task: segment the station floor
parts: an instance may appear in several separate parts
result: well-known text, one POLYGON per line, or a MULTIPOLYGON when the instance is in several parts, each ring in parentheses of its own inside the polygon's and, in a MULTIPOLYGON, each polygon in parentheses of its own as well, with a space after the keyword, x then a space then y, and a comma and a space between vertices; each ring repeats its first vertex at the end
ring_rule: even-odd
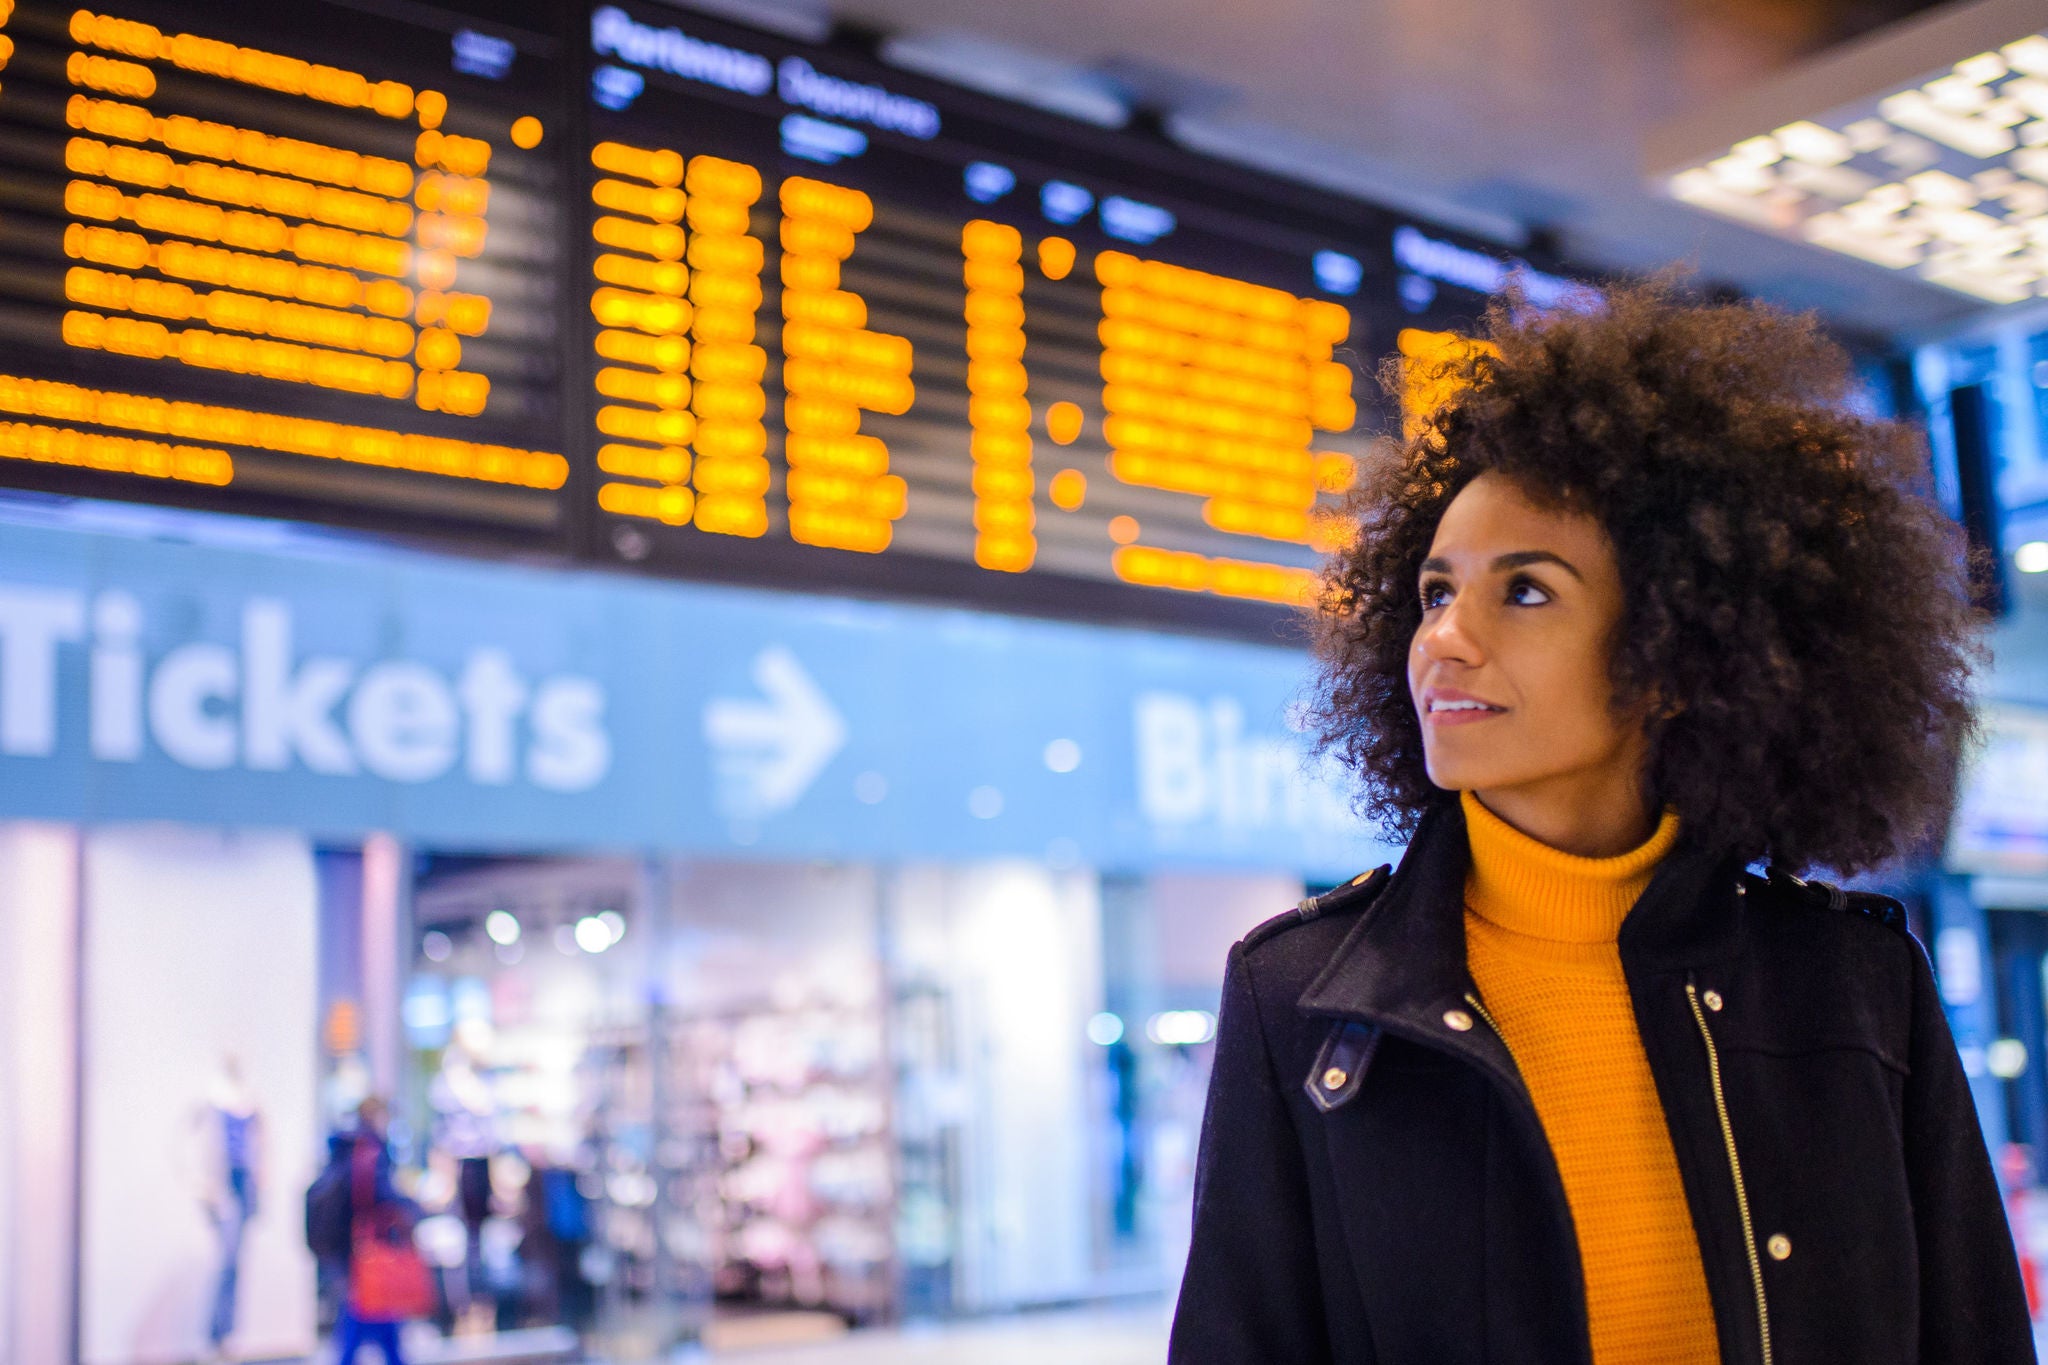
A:
POLYGON ((702 1359, 722 1365, 1042 1365, 1051 1360, 1063 1365, 1161 1365, 1165 1358, 1169 1311, 1163 1303, 1147 1303, 1138 1306, 1042 1312, 937 1326, 859 1332, 831 1341, 794 1346, 733 1348, 707 1353, 702 1359))
MULTIPOLYGON (((1046 1365, 1164 1365, 1170 1310, 1166 1305, 1148 1304, 1136 1307, 1044 1312, 943 1326, 855 1333, 832 1341, 798 1346, 739 1348, 706 1353, 697 1359, 722 1365, 1046 1365)), ((2036 1322, 2037 1360, 2048 1365, 2048 1321, 2036 1322)))
MULTIPOLYGON (((1037 1312, 1009 1317, 891 1330, 872 1330, 804 1344, 734 1345, 710 1351, 698 1350, 677 1363, 692 1365, 1045 1365, 1164 1365, 1170 1313, 1162 1302, 1132 1306, 1037 1312)), ((451 1364, 466 1357, 473 1362, 493 1357, 430 1347, 425 1352, 409 1352, 409 1360, 451 1364)), ((2048 1365, 2048 1320, 2036 1324, 2037 1359, 2048 1365)), ((332 1358, 323 1351, 313 1362, 323 1365, 332 1358)), ((603 1365, 602 1357, 589 1357, 589 1365, 603 1365)))
MULTIPOLYGON (((1169 1317, 1164 1307, 1036 1313, 1025 1316, 942 1327, 856 1333, 835 1341, 802 1346, 718 1351, 700 1359, 731 1365, 1042 1365, 1051 1360, 1063 1365, 1164 1365, 1169 1317)), ((2048 1322, 2036 1327, 2037 1359, 2048 1365, 2048 1322)))
MULTIPOLYGON (((409 1365, 644 1365, 658 1360, 664 1365, 1044 1365, 1163 1365, 1171 1308, 1164 1299, 1142 1299, 1108 1306, 1031 1312, 955 1322, 849 1332, 825 1315, 779 1314, 719 1323, 704 1343, 665 1355, 631 1336, 581 1344, 567 1329, 554 1328, 443 1338, 425 1324, 410 1325, 404 1353, 409 1365)), ((332 1345, 327 1344, 309 1360, 295 1365, 333 1365, 332 1345)))
MULTIPOLYGON (((1164 1365, 1170 1315, 1167 1307, 1148 1305, 1142 1308, 1097 1309, 1041 1313, 941 1327, 858 1333, 833 1341, 802 1346, 728 1350, 709 1354, 701 1358, 722 1365, 1046 1365, 1164 1365)), ((2048 1322, 2036 1322, 2037 1360, 2048 1365, 2048 1322)))

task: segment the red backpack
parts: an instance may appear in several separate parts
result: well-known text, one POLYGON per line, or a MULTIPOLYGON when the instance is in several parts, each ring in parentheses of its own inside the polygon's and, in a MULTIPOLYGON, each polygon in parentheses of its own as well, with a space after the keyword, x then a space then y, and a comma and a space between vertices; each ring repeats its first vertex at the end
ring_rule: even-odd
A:
POLYGON ((353 1195, 349 1289, 351 1311, 361 1321, 395 1321, 430 1316, 436 1308, 437 1297, 432 1275, 413 1242, 408 1219, 400 1206, 376 1203, 376 1171, 379 1143, 359 1139, 351 1158, 353 1195))

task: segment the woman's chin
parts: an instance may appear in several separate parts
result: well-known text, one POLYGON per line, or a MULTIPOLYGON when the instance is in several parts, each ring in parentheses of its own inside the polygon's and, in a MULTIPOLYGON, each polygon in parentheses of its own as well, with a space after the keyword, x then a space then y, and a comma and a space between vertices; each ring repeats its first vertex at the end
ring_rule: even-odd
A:
POLYGON ((1486 785, 1480 776, 1459 765, 1427 765, 1426 770, 1432 783, 1444 791, 1454 793, 1477 790, 1486 785))

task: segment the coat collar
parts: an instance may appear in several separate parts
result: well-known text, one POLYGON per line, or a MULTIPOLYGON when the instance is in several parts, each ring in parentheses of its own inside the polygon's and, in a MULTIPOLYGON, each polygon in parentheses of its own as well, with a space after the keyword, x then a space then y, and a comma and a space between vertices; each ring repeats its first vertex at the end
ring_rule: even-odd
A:
MULTIPOLYGON (((1394 876, 1299 999, 1298 1008, 1305 1013, 1352 1018, 1441 1038, 1443 1012, 1460 1007, 1474 987, 1466 962, 1463 914, 1464 886, 1470 857, 1463 813, 1455 800, 1440 802, 1424 817, 1394 876)), ((1732 956, 1741 947, 1744 903, 1736 894, 1738 866, 1681 836, 1622 927, 1619 948, 1629 976, 1704 966, 1732 956)))
POLYGON ((1421 1022, 1456 1004, 1471 987, 1466 965, 1462 911, 1464 881, 1469 860, 1463 814, 1455 802, 1441 803, 1423 819, 1390 881, 1300 998, 1297 1007, 1306 1013, 1347 1016, 1380 1023, 1409 1019, 1421 1022))

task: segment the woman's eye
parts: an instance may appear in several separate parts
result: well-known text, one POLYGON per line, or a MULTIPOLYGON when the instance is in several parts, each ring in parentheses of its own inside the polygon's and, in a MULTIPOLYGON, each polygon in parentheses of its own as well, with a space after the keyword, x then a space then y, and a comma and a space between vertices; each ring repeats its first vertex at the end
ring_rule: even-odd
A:
POLYGON ((1419 594, 1422 609, 1426 612, 1445 605, 1450 599, 1451 595, 1448 585, 1441 582, 1430 582, 1422 585, 1419 594))
POLYGON ((1526 579, 1519 579, 1512 583, 1508 590, 1507 599, 1510 604, 1520 606, 1533 606, 1545 604, 1552 600, 1547 591, 1534 581, 1526 579))

